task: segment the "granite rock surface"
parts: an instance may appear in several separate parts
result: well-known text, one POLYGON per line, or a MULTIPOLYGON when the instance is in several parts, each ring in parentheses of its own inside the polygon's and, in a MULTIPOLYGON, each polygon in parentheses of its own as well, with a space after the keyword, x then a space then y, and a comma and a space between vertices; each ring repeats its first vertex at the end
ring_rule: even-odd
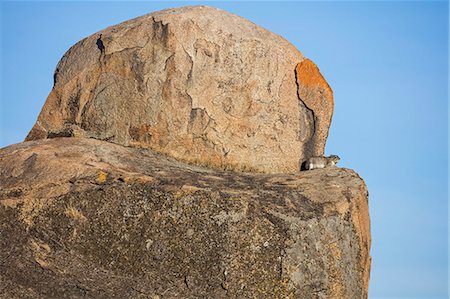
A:
POLYGON ((146 149, 131 148, 93 139, 71 138, 56 138, 22 143, 0 149, 0 298, 367 298, 370 263, 370 233, 366 185, 356 173, 348 169, 322 169, 291 174, 262 174, 222 171, 186 164, 146 149))
POLYGON ((314 63, 283 38, 240 17, 212 7, 196 6, 165 10, 145 15, 105 29, 76 43, 59 62, 54 75, 54 86, 34 126, 23 143, 0 149, 0 298, 345 298, 367 298, 371 263, 370 252, 371 240, 367 186, 352 169, 330 168, 299 172, 301 163, 310 157, 323 155, 334 106, 332 91, 314 63))
POLYGON ((145 147, 186 162, 217 168, 269 173, 295 173, 303 161, 310 157, 323 155, 326 140, 333 112, 333 98, 332 91, 316 66, 285 39, 243 18, 215 8, 203 6, 194 6, 165 10, 142 16, 102 30, 78 42, 66 53, 58 64, 54 76, 54 86, 34 126, 26 140, 33 140, 58 137, 89 137, 129 146, 145 147))

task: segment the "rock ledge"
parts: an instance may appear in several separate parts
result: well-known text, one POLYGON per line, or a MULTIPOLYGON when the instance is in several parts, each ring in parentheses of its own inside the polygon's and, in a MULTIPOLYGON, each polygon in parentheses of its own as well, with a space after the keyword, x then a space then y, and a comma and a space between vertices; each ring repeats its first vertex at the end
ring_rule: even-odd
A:
POLYGON ((125 147, 92 139, 56 138, 13 145, 0 150, 0 286, 0 298, 260 298, 367 298, 370 263, 370 235, 366 185, 356 173, 347 169, 328 169, 289 174, 272 175, 215 171, 178 162, 148 150, 125 147))

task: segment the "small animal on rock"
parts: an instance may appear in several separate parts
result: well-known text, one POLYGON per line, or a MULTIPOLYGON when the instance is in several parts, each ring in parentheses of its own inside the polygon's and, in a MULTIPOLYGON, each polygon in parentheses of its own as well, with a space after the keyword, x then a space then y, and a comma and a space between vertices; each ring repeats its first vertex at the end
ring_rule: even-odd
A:
POLYGON ((331 167, 335 167, 337 162, 340 160, 339 156, 335 155, 331 155, 328 157, 312 157, 305 161, 305 169, 308 170, 318 169, 331 167))

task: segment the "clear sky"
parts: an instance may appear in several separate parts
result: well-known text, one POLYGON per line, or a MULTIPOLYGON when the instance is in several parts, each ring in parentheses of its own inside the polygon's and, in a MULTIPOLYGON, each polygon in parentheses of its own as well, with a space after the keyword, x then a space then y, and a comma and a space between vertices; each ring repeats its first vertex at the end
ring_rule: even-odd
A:
POLYGON ((77 41, 106 27, 149 12, 166 8, 197 4, 205 4, 224 9, 244 17, 286 38, 316 63, 334 91, 335 99, 335 112, 326 150, 326 154, 338 154, 341 158, 340 166, 355 169, 365 180, 369 188, 373 243, 371 252, 373 259, 369 298, 405 297, 426 298, 447 298, 448 270, 448 99, 448 2, 190 2, 175 2, 1 2, 1 56, 0 147, 22 141, 35 122, 38 114, 51 88, 55 66, 66 50, 77 41))

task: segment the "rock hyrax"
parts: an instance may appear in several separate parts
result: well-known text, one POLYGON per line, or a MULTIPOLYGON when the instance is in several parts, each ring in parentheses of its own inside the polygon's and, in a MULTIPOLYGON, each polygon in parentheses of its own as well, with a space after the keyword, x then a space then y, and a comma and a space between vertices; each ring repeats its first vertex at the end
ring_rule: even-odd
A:
POLYGON ((308 170, 318 169, 322 168, 335 167, 337 162, 341 159, 336 155, 331 155, 328 157, 312 157, 308 159, 305 163, 305 169, 308 170))

